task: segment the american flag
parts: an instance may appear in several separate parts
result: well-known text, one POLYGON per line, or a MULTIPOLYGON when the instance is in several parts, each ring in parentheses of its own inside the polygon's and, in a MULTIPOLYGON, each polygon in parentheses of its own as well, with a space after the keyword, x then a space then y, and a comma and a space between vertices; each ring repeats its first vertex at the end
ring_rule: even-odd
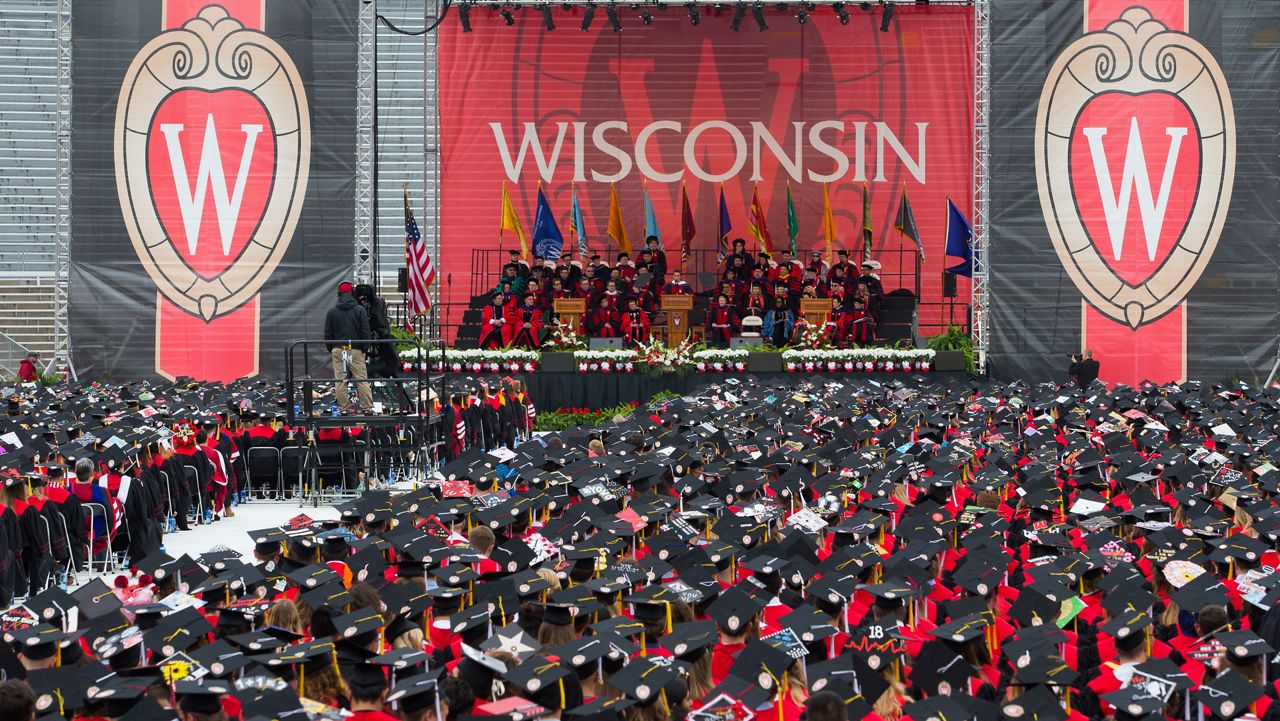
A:
POLYGON ((409 206, 407 191, 405 197, 406 247, 406 261, 408 281, 408 298, 406 326, 409 320, 429 311, 432 306, 429 291, 435 277, 435 271, 413 214, 409 206))

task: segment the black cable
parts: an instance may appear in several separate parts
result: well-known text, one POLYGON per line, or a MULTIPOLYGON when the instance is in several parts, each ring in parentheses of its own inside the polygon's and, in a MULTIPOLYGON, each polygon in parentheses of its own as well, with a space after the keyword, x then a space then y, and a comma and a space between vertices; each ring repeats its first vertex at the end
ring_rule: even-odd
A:
POLYGON ((396 33, 409 36, 420 36, 437 28, 444 20, 448 16, 448 11, 452 4, 452 0, 443 0, 439 17, 429 26, 420 31, 407 31, 398 27, 386 17, 380 14, 376 16, 381 23, 390 30, 396 33))

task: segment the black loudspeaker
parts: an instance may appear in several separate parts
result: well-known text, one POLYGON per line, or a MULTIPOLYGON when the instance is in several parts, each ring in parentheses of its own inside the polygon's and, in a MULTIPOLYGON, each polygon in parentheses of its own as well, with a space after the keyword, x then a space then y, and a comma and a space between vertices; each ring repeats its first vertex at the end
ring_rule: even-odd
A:
MULTIPOLYGON (((397 293, 404 294, 408 292, 408 268, 397 268, 397 293)), ((952 284, 953 293, 954 295, 954 280, 952 284)))
POLYGON ((943 275, 943 290, 942 294, 944 298, 955 298, 957 295, 957 287, 955 274, 944 270, 943 275))

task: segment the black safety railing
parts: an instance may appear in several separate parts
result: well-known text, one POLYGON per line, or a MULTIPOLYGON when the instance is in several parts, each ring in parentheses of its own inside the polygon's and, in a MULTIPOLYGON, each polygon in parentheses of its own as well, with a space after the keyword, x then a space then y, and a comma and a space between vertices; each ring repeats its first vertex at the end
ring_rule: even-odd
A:
MULTIPOLYGON (((385 479, 389 470, 422 475, 428 466, 436 464, 443 433, 440 414, 434 412, 434 398, 448 397, 443 374, 431 374, 426 370, 438 352, 442 362, 445 345, 439 338, 425 338, 412 342, 418 360, 406 372, 396 350, 407 341, 392 339, 361 341, 361 346, 391 355, 390 373, 368 374, 365 380, 350 378, 347 358, 342 358, 349 392, 361 383, 369 383, 370 395, 382 403, 384 412, 374 414, 362 409, 343 414, 337 411, 337 382, 334 357, 325 340, 292 340, 285 347, 285 389, 288 424, 303 430, 306 446, 303 463, 301 496, 314 498, 326 492, 355 491, 362 485, 350 482, 352 474, 369 479, 385 479), (321 445, 324 428, 362 429, 358 439, 346 433, 336 434, 343 441, 321 445)), ((347 408, 361 408, 357 399, 352 398, 347 408)))

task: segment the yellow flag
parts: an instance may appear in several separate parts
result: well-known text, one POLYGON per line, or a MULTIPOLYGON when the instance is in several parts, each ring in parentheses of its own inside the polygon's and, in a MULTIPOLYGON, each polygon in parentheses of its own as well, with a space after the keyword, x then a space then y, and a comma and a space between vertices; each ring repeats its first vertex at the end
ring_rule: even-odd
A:
POLYGON ((528 257, 529 252, 524 231, 512 203, 505 182, 502 191, 502 204, 500 234, 504 231, 511 231, 515 233, 520 243, 522 257, 528 257))
POLYGON ((825 258, 828 263, 831 261, 832 253, 832 245, 835 240, 836 234, 836 229, 835 225, 828 193, 828 186, 824 182, 823 193, 823 213, 822 226, 825 239, 825 258))
POLYGON ((620 253, 625 253, 629 255, 631 251, 628 237, 623 220, 615 185, 611 185, 610 211, 607 229, 608 236, 616 242, 620 253))

